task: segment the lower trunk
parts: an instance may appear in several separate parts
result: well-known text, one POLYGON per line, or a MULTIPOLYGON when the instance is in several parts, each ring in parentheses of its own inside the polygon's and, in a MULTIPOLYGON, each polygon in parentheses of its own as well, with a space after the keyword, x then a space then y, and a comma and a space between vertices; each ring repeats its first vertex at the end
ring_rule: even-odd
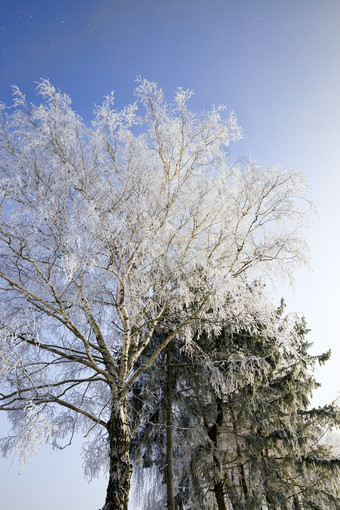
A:
POLYGON ((224 493, 224 483, 223 481, 221 464, 220 460, 215 452, 218 452, 218 442, 220 431, 223 421, 223 405, 222 400, 218 398, 216 401, 217 405, 217 415, 215 423, 209 428, 208 432, 208 436, 212 442, 214 449, 213 460, 217 468, 217 479, 215 479, 213 489, 215 496, 218 510, 227 510, 225 498, 224 493))
POLYGON ((105 504, 102 510, 127 510, 129 497, 130 483, 132 472, 132 465, 130 461, 129 453, 131 437, 128 423, 127 414, 126 403, 114 403, 110 419, 108 423, 110 464, 109 471, 109 479, 105 504))
POLYGON ((301 497, 299 495, 295 495, 294 498, 294 506, 296 510, 304 510, 304 506, 302 502, 301 497))
POLYGON ((246 474, 243 461, 243 456, 241 447, 238 438, 241 436, 238 424, 237 419, 233 411, 233 408, 231 406, 231 412, 230 412, 234 434, 235 439, 236 453, 238 461, 240 464, 238 471, 239 478, 239 482, 241 494, 241 499, 246 505, 249 500, 249 496, 250 496, 246 479, 246 474))
POLYGON ((217 504, 218 509, 221 510, 227 510, 224 492, 224 484, 222 480, 220 480, 214 483, 214 492, 217 504))
POLYGON ((173 381, 173 367, 171 363, 171 344, 169 343, 167 347, 167 376, 166 399, 167 410, 166 437, 166 468, 165 472, 167 493, 167 510, 175 510, 173 475, 173 424, 172 403, 173 381))
POLYGON ((272 495, 269 489, 267 488, 266 487, 266 483, 264 489, 266 501, 267 507, 268 510, 274 510, 276 509, 276 505, 275 500, 272 495))
MULTIPOLYGON (((238 507, 239 503, 239 497, 237 493, 236 492, 235 487, 231 480, 230 481, 229 475, 227 472, 224 478, 224 485, 229 502, 228 509, 233 509, 238 507)), ((215 497, 216 495, 216 490, 215 492, 215 497)))

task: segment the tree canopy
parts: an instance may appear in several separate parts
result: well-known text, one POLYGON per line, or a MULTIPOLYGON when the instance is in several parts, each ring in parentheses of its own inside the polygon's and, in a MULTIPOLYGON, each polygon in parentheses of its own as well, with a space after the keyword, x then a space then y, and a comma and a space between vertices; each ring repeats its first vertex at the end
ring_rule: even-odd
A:
POLYGON ((37 106, 27 103, 24 94, 15 86, 13 106, 1 105, 0 150, 0 325, 1 379, 0 409, 8 412, 15 433, 1 443, 3 452, 18 451, 24 462, 32 457, 41 441, 50 440, 54 446, 80 429, 85 435, 85 471, 91 477, 102 467, 110 472, 105 510, 127 508, 132 466, 129 457, 131 432, 126 400, 134 384, 172 340, 181 339, 188 349, 200 350, 196 339, 197 331, 218 334, 225 323, 232 329, 253 331, 257 320, 271 325, 272 307, 256 290, 249 294, 249 283, 258 278, 291 277, 296 266, 305 263, 307 250, 303 235, 306 181, 299 173, 277 167, 263 169, 253 161, 242 165, 228 163, 229 144, 242 136, 234 112, 228 113, 221 107, 197 114, 187 108, 192 91, 178 89, 170 103, 156 84, 139 78, 136 90, 136 102, 119 110, 115 109, 112 93, 95 110, 93 123, 88 125, 72 110, 70 98, 56 89, 45 79, 38 84, 37 91, 43 102, 37 106), (155 335, 163 339, 153 350, 148 348, 155 335))
POLYGON ((219 335, 202 335, 199 342, 203 354, 208 352, 212 370, 218 371, 221 379, 229 381, 223 388, 216 385, 217 377, 202 377, 207 366, 203 355, 172 348, 171 362, 172 370, 169 374, 169 357, 160 356, 147 374, 148 382, 137 387, 131 402, 135 416, 142 422, 133 441, 132 456, 137 466, 137 478, 140 492, 148 509, 166 508, 208 510, 301 510, 326 508, 336 510, 340 503, 339 479, 340 461, 333 447, 333 438, 328 446, 323 439, 328 430, 340 426, 340 409, 336 402, 317 408, 311 408, 311 396, 318 385, 313 375, 314 364, 328 361, 331 352, 312 357, 308 352, 310 345, 306 338, 308 331, 302 318, 284 316, 282 304, 273 320, 277 323, 277 334, 267 335, 266 326, 253 333, 246 331, 233 332, 226 326, 219 335), (173 505, 165 501, 165 486, 173 492, 173 505), (168 464, 172 466, 172 484, 168 485, 168 464), (173 449, 170 464, 168 449, 173 449), (169 384, 172 388, 172 395, 169 399, 169 384))

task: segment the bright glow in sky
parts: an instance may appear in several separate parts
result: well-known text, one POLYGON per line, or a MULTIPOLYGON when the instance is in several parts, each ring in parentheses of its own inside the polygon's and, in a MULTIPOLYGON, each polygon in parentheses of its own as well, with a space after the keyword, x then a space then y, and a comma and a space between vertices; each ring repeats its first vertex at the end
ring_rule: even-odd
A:
MULTIPOLYGON (((33 0, 1 0, 0 37, 0 52, 2 79, 0 85, 0 101, 10 102, 11 85, 16 84, 34 101, 34 82, 43 77, 70 95, 77 113, 90 120, 94 103, 100 103, 104 95, 114 88, 119 106, 133 101, 134 78, 138 75, 157 82, 170 94, 177 87, 191 88, 196 92, 191 102, 192 109, 201 109, 222 103, 234 110, 244 131, 244 140, 231 146, 231 157, 250 156, 264 166, 279 163, 284 167, 294 168, 308 176, 311 187, 310 197, 316 204, 319 216, 315 217, 307 233, 311 251, 312 272, 303 269, 297 274, 295 295, 288 287, 280 287, 276 293, 276 299, 283 295, 290 311, 303 312, 311 329, 310 340, 315 342, 313 352, 320 353, 332 347, 333 357, 316 375, 323 387, 316 393, 315 405, 324 404, 336 397, 340 388, 340 319, 339 308, 340 271, 339 267, 340 185, 340 103, 339 99, 340 83, 339 56, 340 52, 340 3, 336 0, 186 0, 33 0)), ((82 479, 78 446, 51 457, 47 448, 33 462, 30 474, 17 475, 17 465, 8 471, 10 461, 0 461, 0 476, 4 483, 1 495, 2 507, 7 510, 79 509, 94 510, 104 502, 105 480, 89 486, 82 479)), ((5 429, 5 419, 0 415, 1 431, 5 429)))

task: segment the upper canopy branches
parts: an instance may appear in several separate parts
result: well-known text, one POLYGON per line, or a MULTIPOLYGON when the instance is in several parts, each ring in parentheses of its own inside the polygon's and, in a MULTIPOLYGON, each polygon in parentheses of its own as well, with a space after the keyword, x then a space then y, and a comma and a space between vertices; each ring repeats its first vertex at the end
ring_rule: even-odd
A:
MULTIPOLYGON (((222 107, 200 114, 189 111, 187 103, 193 92, 179 89, 170 104, 156 84, 139 78, 135 104, 116 110, 112 93, 96 109, 94 122, 88 127, 72 109, 70 98, 57 90, 46 80, 40 81, 37 90, 44 102, 38 106, 29 105, 18 88, 14 88, 14 107, 3 107, 0 131, 0 326, 4 359, 13 361, 11 366, 29 386, 42 388, 45 381, 36 384, 31 352, 37 347, 45 352, 44 364, 53 363, 53 374, 76 364, 78 372, 65 380, 77 379, 65 389, 66 403, 83 409, 90 377, 106 382, 116 395, 125 394, 134 377, 135 363, 157 328, 173 336, 174 331, 190 339, 190 326, 203 318, 218 329, 221 320, 234 316, 245 326, 253 319, 255 310, 265 316, 266 308, 257 298, 250 300, 246 283, 256 277, 291 275, 296 265, 306 262, 306 246, 302 232, 307 202, 303 198, 307 184, 300 174, 275 167, 263 169, 251 161, 246 166, 228 165, 228 145, 242 136, 234 114, 225 114, 222 107), (23 342, 25 346, 20 363, 10 356, 23 342), (229 295, 230 307, 221 306, 229 295)), ((96 405, 90 398, 87 405, 97 413, 96 405)), ((51 385, 49 389, 55 400, 60 399, 51 385)), ((99 405, 105 410, 104 397, 99 405)))

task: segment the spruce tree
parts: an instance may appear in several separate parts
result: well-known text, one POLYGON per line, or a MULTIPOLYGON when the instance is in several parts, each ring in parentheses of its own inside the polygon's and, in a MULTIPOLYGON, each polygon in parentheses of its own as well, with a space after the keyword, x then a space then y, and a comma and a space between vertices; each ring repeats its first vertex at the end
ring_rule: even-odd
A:
MULTIPOLYGON (((330 352, 314 357, 308 353, 310 345, 306 338, 308 331, 304 320, 296 318, 293 323, 283 316, 284 306, 282 302, 274 317, 272 330, 258 322, 253 332, 224 325, 219 334, 197 335, 195 347, 200 350, 200 355, 195 356, 195 348, 188 351, 178 338, 176 352, 172 359, 172 395, 171 410, 173 417, 171 425, 173 441, 173 466, 176 509, 247 510, 258 509, 279 510, 338 509, 340 504, 340 493, 337 484, 340 466, 340 460, 332 457, 332 450, 320 441, 327 428, 340 426, 340 414, 337 405, 330 405, 315 409, 310 407, 312 392, 318 385, 312 373, 315 364, 327 362, 330 352), (204 353, 209 353, 210 364, 204 358, 204 353)), ((148 424, 142 427, 137 440, 142 445, 144 465, 156 464, 161 472, 166 464, 166 432, 169 421, 168 399, 166 399, 167 383, 166 357, 162 356, 147 377, 153 378, 155 401, 150 393, 141 397, 149 417, 148 424)))

